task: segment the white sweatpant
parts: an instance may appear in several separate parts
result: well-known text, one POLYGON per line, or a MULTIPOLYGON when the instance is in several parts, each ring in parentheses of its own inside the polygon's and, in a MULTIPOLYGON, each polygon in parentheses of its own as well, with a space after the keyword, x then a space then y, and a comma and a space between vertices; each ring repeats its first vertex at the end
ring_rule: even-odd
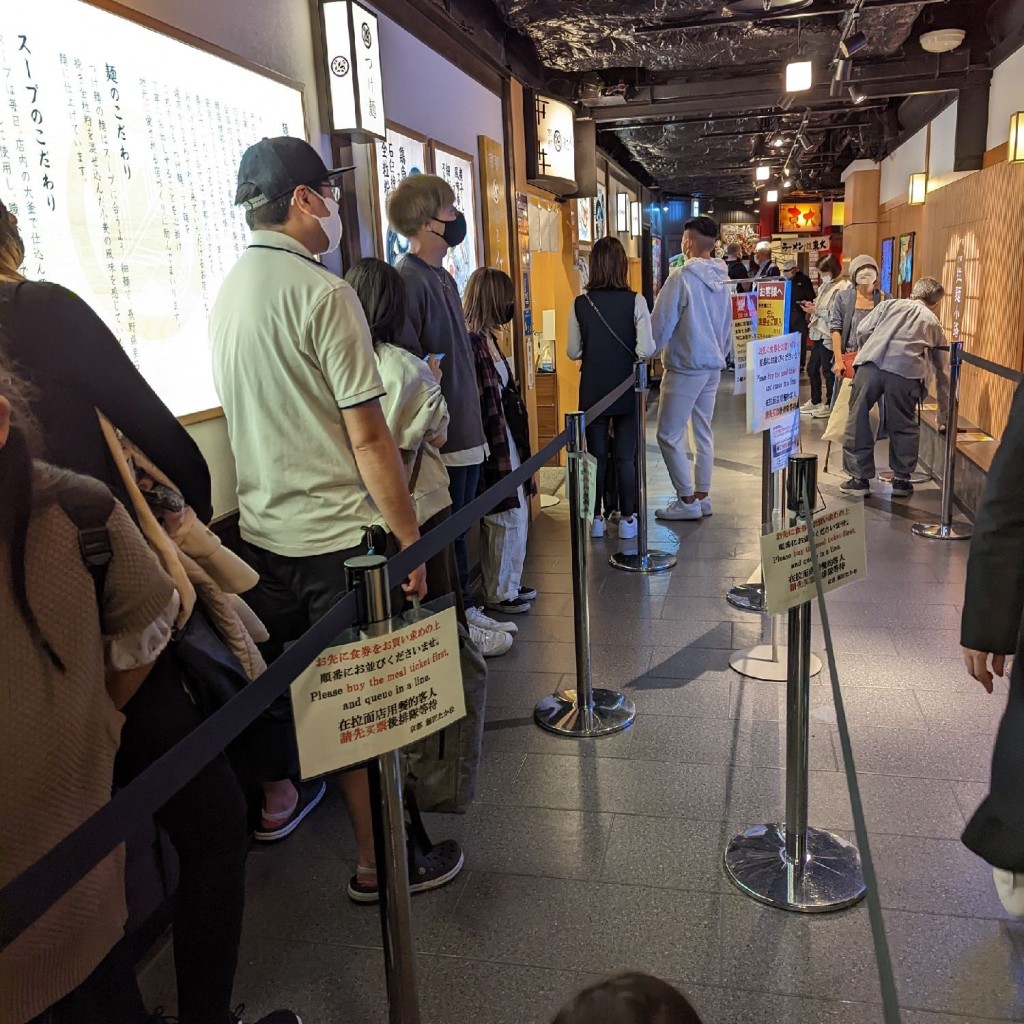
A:
POLYGON ((527 550, 529 511, 520 489, 520 507, 484 517, 481 523, 481 566, 485 600, 489 604, 517 598, 522 584, 522 573, 527 550))
POLYGON ((679 498, 690 497, 696 492, 710 492, 714 457, 714 445, 712 421, 721 374, 720 370, 686 373, 665 369, 660 386, 657 431, 658 442, 673 485, 679 498), (687 453, 687 424, 692 424, 695 455, 696 483, 692 472, 687 453))

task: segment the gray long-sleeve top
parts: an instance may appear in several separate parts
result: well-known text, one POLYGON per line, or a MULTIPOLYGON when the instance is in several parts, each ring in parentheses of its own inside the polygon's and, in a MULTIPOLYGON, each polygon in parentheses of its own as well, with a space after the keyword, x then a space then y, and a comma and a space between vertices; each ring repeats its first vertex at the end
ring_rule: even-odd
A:
POLYGON ((949 377, 948 352, 939 350, 947 345, 942 327, 936 315, 923 302, 913 299, 890 299, 882 302, 860 323, 858 330, 859 351, 853 365, 859 366, 870 362, 882 369, 911 380, 927 381, 934 370, 938 397, 940 423, 944 419, 948 397, 949 377))

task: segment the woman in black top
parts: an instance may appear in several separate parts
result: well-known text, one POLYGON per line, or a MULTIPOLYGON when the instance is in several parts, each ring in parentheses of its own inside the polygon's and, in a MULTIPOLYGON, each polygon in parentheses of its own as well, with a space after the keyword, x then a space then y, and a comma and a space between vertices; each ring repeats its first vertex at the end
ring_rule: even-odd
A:
MULTIPOLYGON (((655 350, 648 307, 643 297, 630 289, 627 282, 628 262, 624 248, 617 238, 604 237, 595 244, 590 257, 590 275, 585 294, 577 298, 570 316, 567 352, 570 358, 582 360, 579 405, 584 411, 592 406, 634 372, 634 362, 651 358, 655 350)), ((620 518, 618 532, 621 539, 637 536, 635 462, 638 426, 636 422, 633 391, 627 391, 601 416, 586 426, 587 449, 597 459, 596 502, 592 536, 598 539, 606 534, 601 505, 608 462, 609 429, 614 430, 615 444, 614 459, 617 476, 620 518)))

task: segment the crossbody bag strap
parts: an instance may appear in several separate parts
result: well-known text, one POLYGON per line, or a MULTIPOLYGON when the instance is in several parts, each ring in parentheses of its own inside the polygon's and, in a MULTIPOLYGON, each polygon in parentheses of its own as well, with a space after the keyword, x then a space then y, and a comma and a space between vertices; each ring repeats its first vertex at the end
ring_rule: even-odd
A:
POLYGON ((584 296, 604 326, 615 340, 636 360, 638 358, 634 349, 626 344, 611 327, 597 306, 593 301, 589 294, 585 294, 584 296))
POLYGON ((497 343, 495 346, 501 358, 506 370, 508 380, 507 384, 503 385, 503 388, 509 388, 516 392, 516 394, 521 396, 518 385, 515 379, 508 360, 505 354, 497 343))

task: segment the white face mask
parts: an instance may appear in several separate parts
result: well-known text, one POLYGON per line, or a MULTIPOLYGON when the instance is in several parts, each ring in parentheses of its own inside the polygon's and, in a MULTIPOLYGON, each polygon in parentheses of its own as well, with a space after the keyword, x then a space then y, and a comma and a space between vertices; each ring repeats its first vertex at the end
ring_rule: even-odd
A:
POLYGON ((333 197, 320 195, 328 211, 326 216, 316 218, 325 234, 327 239, 328 245, 324 253, 331 253, 338 249, 342 236, 342 223, 340 217, 339 206, 333 197))
POLYGON ((831 274, 827 273, 821 273, 820 277, 823 284, 827 284, 831 282, 833 278, 831 274))
POLYGON ((857 285, 873 286, 878 279, 878 273, 874 270, 869 268, 858 271, 856 278, 857 285))

